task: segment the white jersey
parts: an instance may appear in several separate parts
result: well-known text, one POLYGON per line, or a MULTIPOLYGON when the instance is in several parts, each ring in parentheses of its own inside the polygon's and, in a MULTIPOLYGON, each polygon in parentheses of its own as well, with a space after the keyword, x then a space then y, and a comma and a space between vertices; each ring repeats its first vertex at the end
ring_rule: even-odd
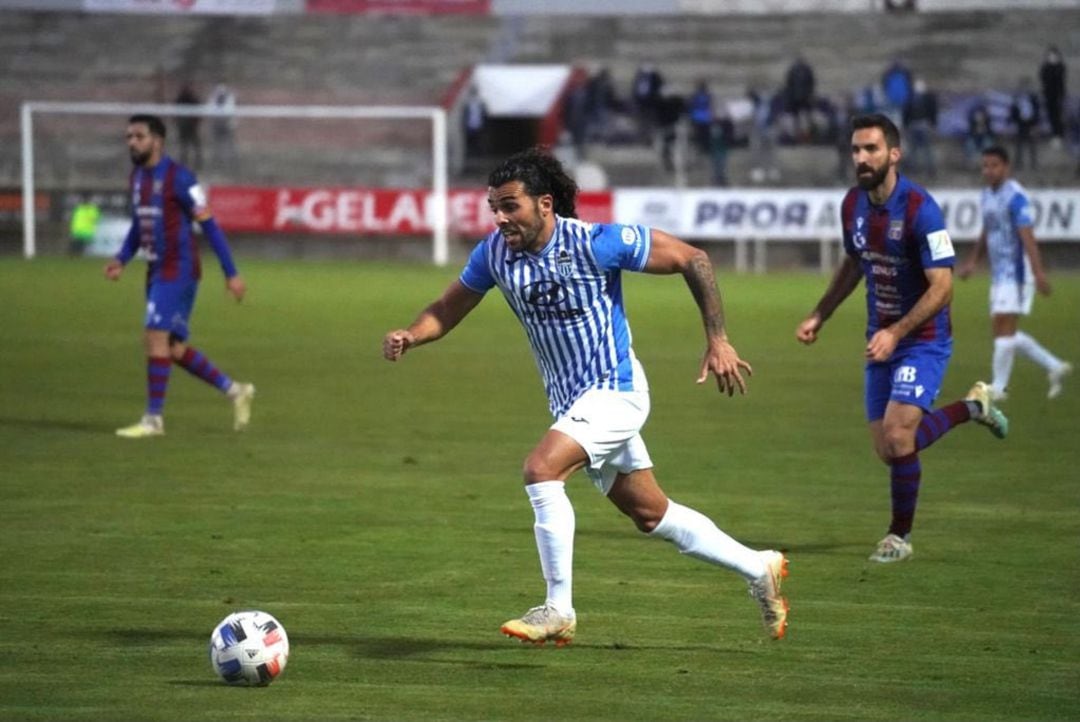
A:
POLYGON ((990 266, 992 283, 1008 283, 1025 284, 1032 280, 1031 267, 1018 232, 1020 228, 1034 226, 1034 215, 1032 205, 1024 188, 1014 179, 1006 179, 998 189, 984 188, 981 197, 983 227, 986 233, 988 258, 990 266))
POLYGON ((475 247, 459 279, 464 285, 480 294, 497 285, 525 330, 545 386, 551 412, 558 419, 585 391, 592 389, 647 391, 647 381, 631 347, 632 337, 623 306, 620 270, 643 271, 650 253, 651 237, 648 227, 589 223, 556 216, 555 231, 546 246, 537 254, 511 251, 499 230, 492 233, 475 247))

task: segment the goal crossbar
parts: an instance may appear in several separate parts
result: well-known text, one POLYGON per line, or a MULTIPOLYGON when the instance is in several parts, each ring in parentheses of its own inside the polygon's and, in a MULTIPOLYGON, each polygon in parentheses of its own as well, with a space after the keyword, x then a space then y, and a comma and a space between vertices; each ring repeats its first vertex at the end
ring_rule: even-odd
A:
POLYGON ((20 116, 24 255, 28 260, 36 255, 36 222, 33 135, 33 113, 131 116, 140 113, 168 116, 271 118, 429 120, 432 124, 432 217, 433 241, 432 256, 434 263, 441 266, 448 262, 448 160, 446 111, 440 106, 342 106, 320 105, 293 106, 281 105, 238 105, 231 109, 222 109, 206 106, 94 102, 29 101, 22 103, 20 116))

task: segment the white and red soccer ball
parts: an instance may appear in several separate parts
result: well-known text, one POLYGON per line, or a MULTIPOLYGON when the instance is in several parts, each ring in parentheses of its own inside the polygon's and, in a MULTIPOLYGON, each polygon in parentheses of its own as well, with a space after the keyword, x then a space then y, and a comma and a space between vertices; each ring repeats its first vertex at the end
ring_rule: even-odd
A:
POLYGON ((289 641, 284 627, 271 615, 261 611, 250 610, 230 614, 215 627, 210 640, 209 655, 214 672, 228 684, 254 686, 267 686, 285 669, 289 653, 289 641))

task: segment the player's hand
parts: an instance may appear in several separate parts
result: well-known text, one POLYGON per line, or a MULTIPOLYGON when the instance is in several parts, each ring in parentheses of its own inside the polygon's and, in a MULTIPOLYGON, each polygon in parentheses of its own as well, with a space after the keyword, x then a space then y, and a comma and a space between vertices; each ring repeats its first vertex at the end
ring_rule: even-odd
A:
POLYGON ((246 284, 240 275, 236 275, 226 279, 226 289, 238 302, 242 301, 246 293, 246 284))
POLYGON ((105 278, 109 280, 116 281, 121 277, 124 267, 120 261, 116 259, 111 259, 106 265, 104 269, 105 278))
POLYGON ((970 262, 965 262, 956 269, 956 274, 961 280, 965 280, 971 276, 975 269, 975 264, 970 262))
POLYGON ((799 342, 808 345, 814 343, 817 339, 818 332, 823 324, 818 313, 814 313, 800 323, 796 330, 796 337, 799 342))
POLYGON ((1051 284, 1045 276, 1040 274, 1035 277, 1036 288, 1039 293, 1045 296, 1050 296, 1052 291, 1051 284))
POLYGON ((867 360, 877 362, 883 362, 890 358, 894 351, 899 341, 899 339, 890 327, 879 330, 872 336, 867 345, 865 354, 867 360))
POLYGON ((386 334, 383 341, 383 355, 386 360, 392 361, 396 361, 401 358, 404 354, 415 342, 415 336, 408 331, 399 329, 386 334))
POLYGON ((721 393, 726 393, 729 397, 733 395, 737 386, 740 393, 745 395, 747 388, 746 382, 741 375, 741 370, 745 370, 748 376, 752 374, 752 368, 749 363, 741 359, 731 344, 725 339, 712 339, 705 353, 697 383, 701 384, 705 382, 710 372, 716 376, 718 388, 721 393))

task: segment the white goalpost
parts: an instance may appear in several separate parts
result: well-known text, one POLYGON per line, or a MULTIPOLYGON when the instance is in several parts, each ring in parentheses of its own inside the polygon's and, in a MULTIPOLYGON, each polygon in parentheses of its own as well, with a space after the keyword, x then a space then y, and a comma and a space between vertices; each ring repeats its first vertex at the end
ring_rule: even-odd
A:
POLYGON ((24 258, 34 258, 37 250, 36 233, 34 150, 34 114, 117 116, 128 116, 139 113, 155 114, 165 117, 194 116, 204 118, 226 117, 231 118, 342 120, 366 119, 383 120, 425 120, 431 123, 431 191, 430 220, 432 228, 432 261, 439 266, 448 263, 448 139, 446 110, 437 106, 326 106, 238 105, 232 110, 220 110, 206 106, 91 102, 29 101, 22 103, 20 119, 21 143, 24 258))

